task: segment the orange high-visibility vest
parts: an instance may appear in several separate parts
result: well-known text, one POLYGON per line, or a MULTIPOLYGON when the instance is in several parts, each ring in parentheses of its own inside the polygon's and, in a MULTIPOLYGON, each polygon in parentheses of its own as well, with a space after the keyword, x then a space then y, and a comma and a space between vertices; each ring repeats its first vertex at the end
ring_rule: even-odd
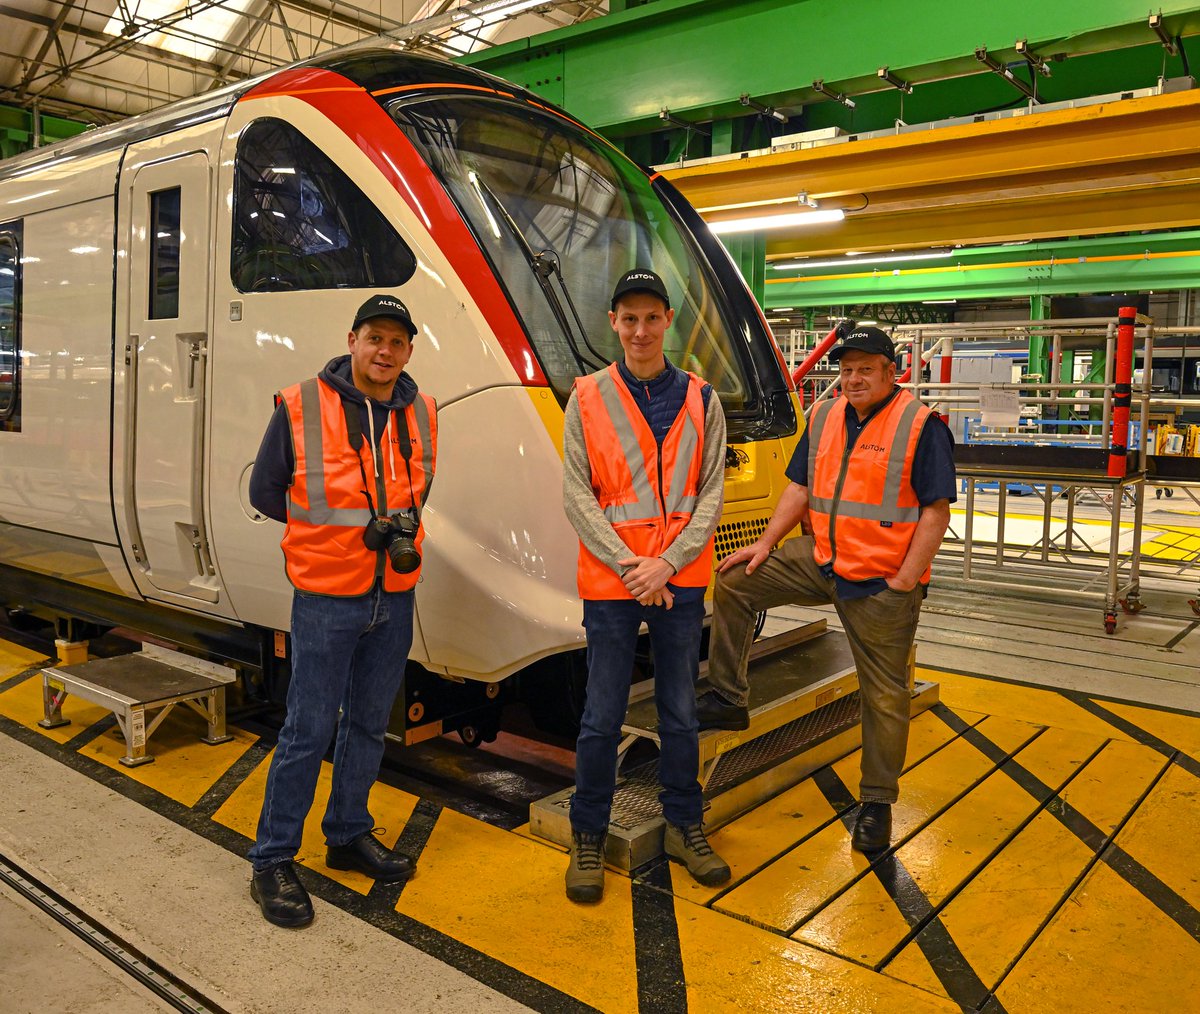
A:
MULTIPOLYGON (((661 455, 653 433, 620 374, 616 363, 606 369, 577 380, 575 385, 595 495, 610 524, 634 556, 658 557, 669 547, 691 519, 698 490, 702 459, 705 416, 702 391, 705 382, 691 373, 684 404, 663 441, 661 455)), ((585 599, 631 599, 618 573, 599 560, 580 542, 577 573, 579 595, 585 599)), ((711 537, 705 549, 671 579, 670 584, 682 587, 706 587, 712 575, 713 541, 711 537)))
MULTIPOLYGON (((920 514, 920 505, 911 484, 911 466, 921 431, 932 411, 902 389, 861 430, 853 446, 847 447, 846 397, 822 403, 814 410, 809 429, 809 506, 815 545, 814 558, 822 565, 832 562, 835 573, 852 582, 895 576, 906 557, 920 514)), ((919 582, 927 584, 931 575, 928 567, 919 582)))
MULTIPOLYGON (((420 394, 403 410, 412 451, 408 469, 404 467, 395 420, 386 438, 395 441, 391 463, 386 452, 380 456, 379 477, 375 477, 374 447, 365 439, 361 450, 362 470, 350 442, 342 400, 336 390, 316 377, 279 392, 289 414, 295 458, 293 481, 289 488, 288 521, 282 544, 288 577, 295 588, 315 594, 344 597, 366 594, 380 575, 386 591, 405 591, 415 586, 421 569, 402 575, 391 568, 384 550, 368 551, 362 534, 372 515, 363 492, 363 473, 374 487, 370 492, 379 517, 426 502, 434 473, 437 435, 436 404, 430 395, 420 394)), ((419 550, 425 534, 422 524, 415 541, 419 550)))

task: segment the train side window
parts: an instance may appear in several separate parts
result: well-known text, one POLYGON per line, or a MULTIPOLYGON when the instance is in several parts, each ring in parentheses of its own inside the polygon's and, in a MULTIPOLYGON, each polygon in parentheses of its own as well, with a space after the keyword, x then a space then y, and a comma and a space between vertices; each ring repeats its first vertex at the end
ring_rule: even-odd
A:
POLYGON ((180 224, 181 192, 179 187, 151 194, 150 225, 152 238, 150 248, 149 319, 166 319, 179 317, 180 224))
POLYGON ((392 288, 410 279, 416 267, 415 256, 384 216, 332 160, 292 126, 275 118, 263 118, 249 125, 239 138, 234 196, 231 281, 241 292, 267 292, 352 287, 392 288))
POLYGON ((19 226, 0 226, 0 431, 20 431, 20 322, 21 269, 20 260, 21 235, 19 226))

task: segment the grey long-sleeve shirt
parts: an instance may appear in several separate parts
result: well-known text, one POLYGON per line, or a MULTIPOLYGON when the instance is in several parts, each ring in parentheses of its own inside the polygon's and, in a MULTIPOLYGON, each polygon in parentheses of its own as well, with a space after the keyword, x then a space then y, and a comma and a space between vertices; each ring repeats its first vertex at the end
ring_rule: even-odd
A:
MULTIPOLYGON (((576 392, 572 391, 565 413, 564 438, 564 507, 568 519, 589 551, 619 575, 622 571, 616 561, 632 555, 605 516, 592 488, 590 467, 576 392)), ((702 460, 697 498, 690 522, 660 556, 678 572, 701 553, 718 524, 723 506, 726 427, 722 408, 715 391, 710 398, 705 417, 702 460)))

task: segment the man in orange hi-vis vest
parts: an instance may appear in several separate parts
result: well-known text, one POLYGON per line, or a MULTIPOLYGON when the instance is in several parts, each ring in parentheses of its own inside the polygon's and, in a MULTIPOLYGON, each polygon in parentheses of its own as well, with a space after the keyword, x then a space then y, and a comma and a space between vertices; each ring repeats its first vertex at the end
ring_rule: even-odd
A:
POLYGON ((882 330, 869 326, 856 328, 829 355, 839 365, 841 397, 818 404, 786 470, 790 482, 759 541, 727 556, 720 565, 715 592, 708 679, 712 689, 699 699, 700 728, 745 728, 748 724, 747 658, 759 611, 783 604, 834 604, 849 640, 860 684, 862 735, 860 802, 852 835, 852 847, 869 854, 887 848, 891 837, 891 812, 906 751, 910 712, 907 666, 933 559, 948 526, 956 485, 951 432, 938 416, 896 385, 895 345, 882 330), (771 551, 799 523, 804 534, 771 551))
POLYGON ((659 718, 661 803, 665 820, 664 850, 704 885, 721 884, 730 878, 730 867, 711 849, 703 830, 694 685, 698 670, 705 592, 712 574, 713 536, 723 505, 725 418, 711 385, 671 364, 663 354, 665 334, 675 315, 663 280, 651 270, 636 267, 617 280, 608 316, 624 355, 605 370, 578 379, 566 408, 564 433, 564 507, 579 537, 578 586, 584 607, 588 668, 586 703, 576 750, 576 787, 570 810, 572 837, 566 880, 566 896, 576 902, 598 901, 602 895, 604 850, 615 786, 618 740, 627 705, 640 625, 647 624, 654 663, 655 695, 659 718))
POLYGON ((386 884, 403 881, 414 875, 413 859, 386 847, 373 833, 375 823, 367 808, 369 791, 378 775, 392 703, 400 689, 413 634, 414 589, 421 573, 422 511, 434 477, 437 436, 436 405, 405 371, 417 330, 403 301, 381 293, 360 306, 348 335, 348 354, 333 358, 316 377, 282 390, 251 472, 249 495, 256 510, 287 525, 282 542, 286 571, 294 587, 291 621, 292 663, 286 714, 269 770, 255 844, 247 855, 253 864, 251 892, 267 921, 290 928, 310 924, 314 909, 294 865, 323 758, 336 729, 330 796, 322 825, 327 845, 326 866, 340 870, 355 870, 386 884))

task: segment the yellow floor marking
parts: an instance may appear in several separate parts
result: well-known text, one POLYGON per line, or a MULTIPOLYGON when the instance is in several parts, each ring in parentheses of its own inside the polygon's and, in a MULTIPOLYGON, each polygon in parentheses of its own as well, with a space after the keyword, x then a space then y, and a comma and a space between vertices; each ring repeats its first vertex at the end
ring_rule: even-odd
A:
POLYGON ((38 732, 57 743, 65 743, 101 720, 113 714, 107 709, 78 697, 68 696, 61 709, 63 717, 69 720, 70 724, 46 730, 36 724, 44 717, 42 690, 42 678, 36 674, 0 695, 0 714, 38 732))
MULTIPOLYGON (((931 712, 926 711, 914 718, 911 722, 904 766, 904 770, 914 767, 957 735, 953 729, 931 712)), ((833 768, 853 796, 857 797, 861 776, 861 751, 857 751, 835 762, 833 768)), ((985 713, 971 713, 956 709, 958 716, 966 723, 973 725, 985 718, 985 713)))
POLYGON ((9 641, 0 640, 0 680, 5 680, 40 662, 49 662, 48 656, 43 653, 32 651, 9 641))
POLYGON ((1175 560, 1192 560, 1200 553, 1200 536, 1171 533, 1150 540, 1142 545, 1142 555, 1158 559, 1175 560))
POLYGON ((1001 715, 1027 720, 1034 716, 1038 722, 1056 728, 1069 729, 1101 737, 1134 740, 1118 729, 1075 704, 1058 692, 934 670, 920 670, 925 678, 939 683, 942 702, 955 709, 968 708, 994 715, 1001 715))
MULTIPOLYGON (((1092 850, 1050 813, 1042 811, 939 915, 943 926, 985 986, 991 989, 1094 856, 1092 850)), ((1165 759, 1148 749, 1113 741, 1063 790, 1063 800, 1110 834, 1161 769, 1165 759)), ((934 989, 928 976, 933 975, 917 941, 913 941, 883 971, 920 987, 934 989)))
MULTIPOLYGON (((1036 811, 1037 800, 1005 773, 996 770, 897 851, 899 861, 932 906, 938 906, 985 862, 1007 837, 1036 811)), ((909 931, 906 921, 890 918, 898 906, 880 885, 878 877, 870 876, 858 882, 805 925, 797 935, 800 939, 872 966, 878 966, 909 931)), ((1052 789, 1059 787, 1084 760, 1104 744, 1101 739, 1050 728, 1016 755, 1016 762, 1052 789)))
POLYGON ((1107 866, 1100 863, 1057 915, 997 990, 997 997, 1007 1011, 1052 1011, 1056 1014, 1118 1014, 1195 1011, 1195 1000, 1200 994, 1200 944, 1107 866))
MULTIPOLYGON (((807 835, 834 816, 834 811, 810 777, 770 799, 736 820, 709 835, 711 845, 730 866, 732 873, 732 883, 736 883, 807 835)), ((677 896, 704 905, 719 891, 726 888, 706 888, 696 882, 681 865, 672 863, 670 867, 674 892, 677 896)))
POLYGON ((444 808, 422 854, 418 874, 407 884, 396 910, 573 997, 608 1013, 638 1010, 630 880, 609 870, 602 901, 593 905, 575 905, 565 898, 563 880, 567 862, 565 854, 444 808))
MULTIPOLYGON (((809 916, 825 900, 867 868, 868 860, 850 848, 849 834, 840 820, 788 853, 720 900, 714 908, 748 917, 758 923, 786 932, 809 916)), ((980 752, 960 737, 903 776, 900 800, 894 808, 894 837, 898 839, 916 830, 955 796, 977 782, 993 764, 980 752)), ((1030 739, 1039 727, 1006 719, 987 718, 978 728, 1006 751, 1015 749, 1030 739)))
POLYGON ((1200 841, 1200 778, 1176 765, 1172 765, 1116 839, 1116 843, 1195 908, 1200 909, 1200 866, 1197 862, 1196 849, 1200 841))
POLYGON ((207 730, 207 721, 181 704, 173 709, 147 741, 147 753, 155 758, 152 763, 131 767, 120 764, 119 759, 126 754, 126 742, 118 726, 106 731, 81 748, 79 754, 97 761, 187 806, 191 806, 257 741, 257 737, 240 729, 231 728, 232 741, 209 746, 200 740, 207 730))
POLYGON ((1099 705, 1188 754, 1194 759, 1200 760, 1200 716, 1177 714, 1148 707, 1104 701, 1096 701, 1099 705))
MULTIPOLYGON (((329 798, 332 781, 332 765, 323 761, 313 803, 305 822, 300 849, 296 857, 297 861, 361 894, 367 894, 375 881, 357 872, 331 870, 325 864, 326 845, 321 823, 329 798)), ((251 839, 255 838, 272 752, 230 796, 214 815, 213 819, 251 839)), ((411 794, 377 781, 371 789, 368 806, 376 824, 386 830, 377 836, 389 847, 394 846, 419 799, 411 794)))
POLYGON ((959 1007, 861 967, 752 926, 677 900, 675 908, 690 1014, 737 1011, 772 1013, 809 1011, 825 1014, 884 1014, 959 1011, 959 1007))
MULTIPOLYGON (((809 778, 709 835, 713 847, 731 867, 733 885, 830 819, 835 814, 818 787, 809 778)), ((930 712, 923 712, 912 720, 904 769, 914 766, 955 736, 954 730, 930 712)), ((730 887, 707 888, 697 884, 680 864, 670 866, 674 894, 704 905, 717 893, 730 887)), ((860 751, 856 751, 835 763, 834 769, 852 791, 856 793, 859 782, 860 751)), ((973 722, 982 719, 983 715, 963 715, 964 721, 973 722)))

